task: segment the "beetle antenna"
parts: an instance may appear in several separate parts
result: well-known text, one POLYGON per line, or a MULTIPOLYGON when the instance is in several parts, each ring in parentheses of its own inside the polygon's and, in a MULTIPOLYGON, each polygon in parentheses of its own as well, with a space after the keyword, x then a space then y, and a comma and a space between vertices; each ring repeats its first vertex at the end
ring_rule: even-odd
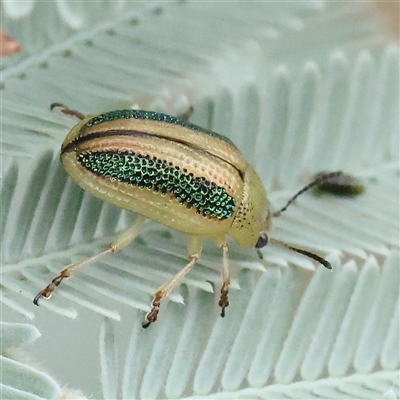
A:
POLYGON ((332 266, 330 262, 316 254, 306 250, 300 248, 294 247, 276 239, 270 238, 270 242, 273 243, 277 244, 295 252, 299 253, 308 257, 318 262, 328 269, 332 269, 332 266))
POLYGON ((292 197, 291 197, 284 207, 280 209, 280 210, 273 213, 273 217, 277 217, 281 215, 289 206, 291 204, 301 195, 315 186, 316 186, 322 183, 327 180, 340 176, 344 174, 342 171, 337 171, 333 172, 330 172, 318 174, 316 178, 311 182, 304 187, 299 191, 292 197))

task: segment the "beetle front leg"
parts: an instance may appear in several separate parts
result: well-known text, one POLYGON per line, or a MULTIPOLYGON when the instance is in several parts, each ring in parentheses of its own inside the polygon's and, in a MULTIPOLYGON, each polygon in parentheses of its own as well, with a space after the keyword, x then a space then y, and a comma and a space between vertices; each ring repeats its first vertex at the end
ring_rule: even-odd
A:
POLYGON ((225 308, 229 306, 228 294, 229 290, 230 280, 230 276, 228 258, 228 246, 226 242, 219 245, 223 252, 223 264, 221 273, 222 279, 221 295, 219 305, 221 308, 221 317, 225 317, 225 308))
POLYGON ((139 215, 134 222, 133 226, 123 232, 110 244, 106 250, 95 256, 91 257, 76 264, 70 264, 63 269, 57 277, 53 279, 51 283, 47 286, 35 296, 33 303, 38 306, 40 298, 44 298, 49 299, 57 286, 59 286, 63 279, 69 278, 74 273, 90 264, 94 263, 106 256, 122 249, 131 243, 136 237, 142 227, 145 220, 145 217, 139 215))
POLYGON ((151 323, 156 322, 159 311, 160 305, 161 300, 167 297, 171 292, 181 281, 192 268, 196 263, 199 259, 202 248, 202 242, 201 237, 195 236, 188 236, 188 242, 187 242, 189 257, 189 261, 187 265, 174 276, 169 280, 160 286, 155 293, 153 300, 151 304, 151 310, 147 313, 145 317, 145 321, 142 323, 142 327, 145 328, 149 327, 151 323))

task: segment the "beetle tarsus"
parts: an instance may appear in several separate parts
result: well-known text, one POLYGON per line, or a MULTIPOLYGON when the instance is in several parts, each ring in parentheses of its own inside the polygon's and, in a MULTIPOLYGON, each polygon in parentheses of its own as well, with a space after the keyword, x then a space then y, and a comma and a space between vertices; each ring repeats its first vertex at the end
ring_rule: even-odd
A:
POLYGON ((159 312, 160 304, 160 298, 156 295, 151 305, 152 309, 147 313, 145 317, 145 321, 142 323, 142 327, 146 329, 150 326, 150 324, 156 321, 159 312))
POLYGON ((50 111, 53 111, 55 107, 56 108, 69 108, 62 103, 56 102, 55 102, 51 104, 50 107, 50 111))
POLYGON ((61 103, 55 102, 50 105, 50 109, 51 111, 55 109, 53 108, 60 108, 62 113, 66 115, 73 116, 81 120, 85 118, 85 115, 80 112, 79 111, 68 108, 67 106, 61 103))
POLYGON ((42 297, 48 299, 51 297, 51 293, 54 289, 53 285, 48 285, 45 289, 41 291, 34 297, 33 302, 36 306, 39 306, 39 299, 42 297))
POLYGON ((63 279, 67 278, 71 275, 70 274, 65 268, 57 277, 52 280, 52 282, 48 285, 34 297, 33 302, 36 306, 39 306, 39 299, 43 297, 43 298, 47 299, 51 298, 53 292, 57 286, 59 286, 63 279))
POLYGON ((222 288, 221 289, 221 295, 219 303, 219 305, 221 308, 221 317, 225 317, 225 308, 229 306, 228 294, 229 290, 228 286, 224 284, 222 288))

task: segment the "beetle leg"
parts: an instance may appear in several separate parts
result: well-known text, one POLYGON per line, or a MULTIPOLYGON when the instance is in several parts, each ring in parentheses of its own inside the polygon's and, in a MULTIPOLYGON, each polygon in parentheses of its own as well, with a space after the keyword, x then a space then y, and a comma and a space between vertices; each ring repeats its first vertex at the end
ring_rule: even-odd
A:
POLYGON ((179 119, 186 121, 190 120, 189 119, 192 115, 194 111, 194 109, 191 105, 186 111, 178 116, 179 119))
POLYGON ((228 246, 226 242, 223 242, 220 246, 223 252, 223 264, 221 273, 222 279, 221 297, 220 298, 219 305, 221 308, 221 317, 225 317, 225 308, 229 306, 228 294, 229 290, 230 278, 228 258, 228 246))
POLYGON ((158 288, 154 295, 153 300, 151 304, 151 310, 145 315, 145 320, 142 324, 143 328, 147 328, 150 324, 156 321, 159 311, 160 305, 160 301, 168 296, 171 292, 180 282, 183 278, 191 269, 199 259, 199 254, 194 254, 189 257, 189 263, 173 277, 158 288))
POLYGON ((80 112, 79 111, 68 108, 67 106, 61 103, 59 103, 55 102, 57 103, 53 103, 50 105, 50 109, 51 111, 55 108, 61 108, 61 112, 66 115, 73 116, 81 120, 85 118, 85 115, 80 112))
POLYGON ((145 320, 142 324, 143 328, 146 328, 150 326, 150 324, 156 321, 159 311, 160 305, 160 301, 168 296, 171 292, 181 281, 196 263, 199 259, 202 248, 202 244, 201 237, 195 236, 188 236, 188 243, 189 261, 187 265, 174 276, 166 282, 159 287, 155 292, 153 300, 151 304, 151 310, 145 315, 145 320))
POLYGON ((74 273, 90 264, 97 262, 107 255, 117 252, 131 243, 136 237, 142 227, 145 220, 145 217, 139 215, 131 227, 123 232, 110 244, 106 250, 95 256, 89 258, 79 263, 74 264, 70 264, 63 269, 57 277, 53 279, 49 285, 36 295, 33 301, 34 305, 39 305, 39 299, 42 297, 49 299, 57 286, 59 286, 63 279, 68 278, 74 273))

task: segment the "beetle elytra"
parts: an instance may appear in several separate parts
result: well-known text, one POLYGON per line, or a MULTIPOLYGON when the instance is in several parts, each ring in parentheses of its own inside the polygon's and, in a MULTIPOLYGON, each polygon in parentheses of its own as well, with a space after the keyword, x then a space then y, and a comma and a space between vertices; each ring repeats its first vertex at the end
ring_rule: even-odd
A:
MULTIPOLYGON (((71 129, 61 147, 61 160, 65 169, 77 184, 96 197, 138 214, 133 226, 123 232, 101 253, 81 262, 66 266, 54 280, 33 299, 36 306, 41 297, 49 298, 61 281, 86 266, 122 249, 134 240, 147 218, 187 234, 188 263, 183 269, 157 289, 143 324, 145 328, 157 319, 161 300, 166 298, 198 261, 202 248, 202 238, 209 237, 222 251, 222 283, 220 299, 221 316, 225 316, 225 308, 229 305, 228 296, 230 277, 229 273, 227 236, 232 237, 240 247, 259 249, 271 241, 312 258, 330 269, 330 263, 321 257, 304 249, 299 249, 269 237, 272 217, 277 216, 300 194, 321 182, 321 178, 314 180, 291 199, 284 208, 275 213, 271 212, 266 192, 258 175, 228 138, 190 123, 185 120, 157 112, 136 110, 120 110, 97 115, 86 116, 55 102, 50 108, 61 107, 64 114, 75 116, 81 121, 71 129)), ((340 172, 334 172, 323 178, 337 176, 340 172)))

